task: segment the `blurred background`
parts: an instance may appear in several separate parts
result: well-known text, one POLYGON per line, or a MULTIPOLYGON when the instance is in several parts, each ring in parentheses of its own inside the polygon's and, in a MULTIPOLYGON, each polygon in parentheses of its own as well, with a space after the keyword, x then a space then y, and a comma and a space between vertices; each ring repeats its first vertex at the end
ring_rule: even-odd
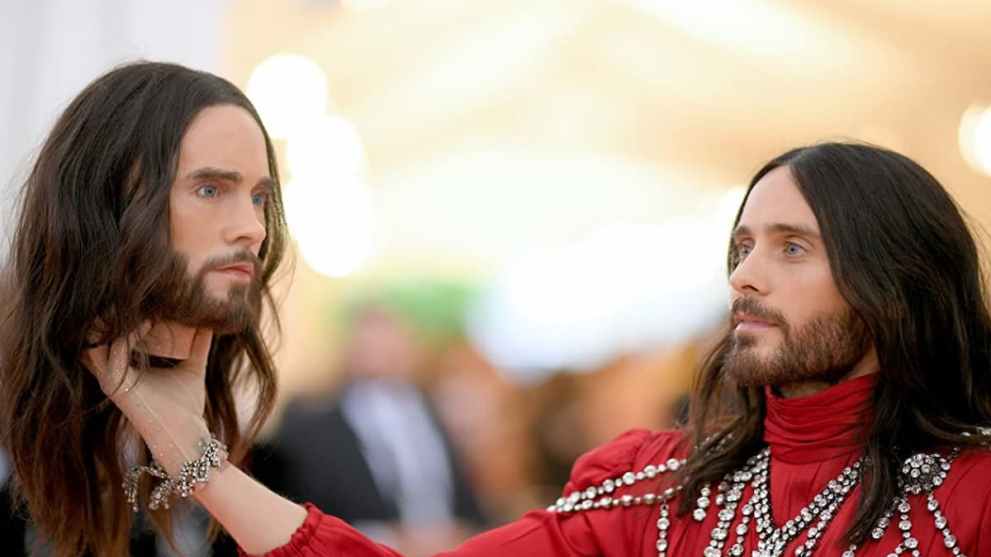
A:
POLYGON ((279 343, 281 403, 255 459, 256 473, 281 491, 316 502, 415 555, 446 547, 478 527, 500 523, 554 500, 576 455, 632 427, 664 428, 676 424, 693 369, 720 327, 726 304, 724 251, 732 219, 750 175, 767 160, 792 147, 826 139, 859 139, 892 148, 918 160, 948 187, 979 229, 991 226, 991 4, 985 0, 834 0, 830 2, 757 0, 350 0, 100 1, 45 0, 0 6, 0 165, 4 234, 9 234, 11 202, 55 116, 85 84, 114 65, 138 58, 172 61, 218 73, 247 90, 278 147, 289 224, 295 240, 295 265, 279 280, 284 332, 279 343), (359 497, 327 486, 366 481, 359 497), (364 456, 344 466, 345 454, 364 456))

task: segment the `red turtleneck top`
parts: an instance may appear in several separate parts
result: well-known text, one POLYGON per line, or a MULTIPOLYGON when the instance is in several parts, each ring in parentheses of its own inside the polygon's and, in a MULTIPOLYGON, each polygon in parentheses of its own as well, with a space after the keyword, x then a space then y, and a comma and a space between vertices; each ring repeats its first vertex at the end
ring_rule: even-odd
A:
MULTIPOLYGON (((860 458, 862 444, 859 436, 870 413, 875 376, 867 376, 839 384, 814 395, 783 400, 768 389, 764 439, 771 450, 770 473, 770 498, 774 525, 778 527, 793 517, 848 465, 860 458)), ((659 508, 656 504, 561 513, 544 510, 532 511, 513 523, 477 536, 445 555, 453 557, 514 557, 657 556, 659 508)), ((961 555, 971 557, 991 557, 991 451, 968 450, 955 459, 943 484, 934 493, 961 555)), ((565 494, 599 485, 605 480, 680 456, 681 433, 635 430, 582 456, 576 463, 565 494)), ((373 542, 342 521, 308 506, 309 515, 287 544, 268 553, 266 557, 399 557, 395 551, 373 542)), ((677 501, 672 501, 667 556, 702 556, 718 519, 718 509, 712 507, 703 521, 675 514, 677 501)), ((928 509, 925 495, 909 496, 911 535, 918 541, 917 556, 953 555, 928 509)), ((842 556, 849 547, 842 536, 853 519, 860 492, 859 483, 840 507, 815 548, 813 555, 842 556)), ((899 528, 900 513, 895 514, 880 540, 869 540, 856 549, 856 556, 886 556, 892 554, 904 537, 899 528)), ((658 492, 661 476, 616 491, 615 495, 658 492)), ((743 544, 748 557, 756 547, 757 538, 752 520, 743 544)), ((806 536, 802 534, 787 547, 786 555, 791 555, 806 536)), ((730 539, 741 517, 739 508, 730 529, 730 539)), ((752 487, 746 486, 742 501, 750 499, 752 487)))

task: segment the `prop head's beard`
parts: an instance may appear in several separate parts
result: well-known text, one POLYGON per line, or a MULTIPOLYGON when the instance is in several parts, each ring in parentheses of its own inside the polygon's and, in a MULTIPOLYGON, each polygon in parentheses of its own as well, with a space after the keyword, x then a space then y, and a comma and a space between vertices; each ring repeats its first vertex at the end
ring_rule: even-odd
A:
POLYGON ((723 361, 723 369, 727 377, 742 386, 780 385, 805 381, 839 382, 866 355, 871 346, 871 338, 865 322, 850 307, 833 314, 824 314, 793 330, 781 314, 763 306, 752 298, 740 298, 733 304, 733 313, 741 311, 777 325, 783 337, 773 353, 767 358, 760 357, 754 348, 758 341, 752 335, 729 332, 730 348, 723 361))
POLYGON ((247 251, 207 260, 195 276, 189 276, 187 259, 179 254, 171 254, 170 271, 164 279, 160 291, 156 293, 153 314, 160 320, 173 322, 190 327, 212 329, 217 335, 238 333, 258 324, 261 308, 262 295, 261 286, 261 263, 257 256, 247 251), (207 273, 237 263, 247 263, 253 265, 254 273, 249 283, 230 285, 225 298, 218 298, 207 291, 205 281, 207 273))

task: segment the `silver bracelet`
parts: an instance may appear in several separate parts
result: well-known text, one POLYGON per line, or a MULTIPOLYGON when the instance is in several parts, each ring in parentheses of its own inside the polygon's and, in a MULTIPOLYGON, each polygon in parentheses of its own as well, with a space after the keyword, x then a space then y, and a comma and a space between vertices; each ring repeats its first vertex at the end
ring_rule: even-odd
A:
POLYGON ((124 480, 123 487, 127 501, 134 512, 139 512, 138 487, 141 476, 146 473, 154 478, 161 480, 152 490, 148 507, 151 511, 161 508, 169 509, 172 495, 187 499, 198 487, 208 482, 211 469, 220 469, 227 463, 228 453, 226 446, 214 437, 200 441, 201 455, 197 458, 186 462, 181 467, 177 478, 172 478, 156 461, 148 465, 137 465, 131 468, 124 480))

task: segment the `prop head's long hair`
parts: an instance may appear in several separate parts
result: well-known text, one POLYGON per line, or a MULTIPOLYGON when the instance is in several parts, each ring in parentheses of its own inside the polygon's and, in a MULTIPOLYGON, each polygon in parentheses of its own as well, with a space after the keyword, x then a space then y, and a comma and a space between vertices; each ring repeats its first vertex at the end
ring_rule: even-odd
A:
MULTIPOLYGON (((873 420, 862 433, 869 462, 856 518, 846 533, 853 540, 864 540, 897 493, 898 467, 911 454, 945 445, 974 446, 983 442, 976 428, 991 425, 991 323, 978 246, 954 200, 932 175, 909 158, 875 146, 843 143, 827 143, 791 150, 769 162, 752 179, 747 195, 764 175, 778 167, 788 167, 799 189, 817 219, 838 290, 867 327, 881 366, 873 399, 873 420)), ((689 425, 697 449, 681 472, 687 483, 681 511, 686 513, 703 485, 719 483, 725 474, 742 466, 763 445, 764 397, 761 388, 735 386, 723 371, 731 340, 729 331, 706 360, 695 387, 689 425)), ((727 262, 731 272, 738 260, 731 241, 727 262)))
MULTIPOLYGON (((132 515, 121 492, 124 419, 79 359, 97 322, 105 340, 123 336, 157 313, 161 288, 176 279, 169 232, 169 193, 176 174, 181 138, 196 115, 207 106, 228 105, 240 106, 256 120, 265 138, 270 174, 277 184, 265 212, 267 235, 259 253, 262 263, 260 305, 265 304, 276 330, 279 325, 269 285, 285 251, 286 234, 274 149, 255 109, 241 91, 229 82, 214 75, 171 64, 143 62, 121 66, 98 78, 74 99, 55 124, 21 192, 17 226, 3 274, 3 300, 0 308, 0 411, 2 444, 12 456, 17 490, 34 523, 60 556, 91 554, 98 557, 126 555, 132 515)), ((258 322, 237 333, 214 338, 206 375, 207 393, 206 419, 211 430, 231 447, 231 460, 239 461, 273 407, 276 385, 272 357, 258 322), (244 431, 239 428, 235 394, 246 385, 257 395, 253 413, 244 431)), ((163 530, 170 531, 167 515, 153 517, 163 530)))

